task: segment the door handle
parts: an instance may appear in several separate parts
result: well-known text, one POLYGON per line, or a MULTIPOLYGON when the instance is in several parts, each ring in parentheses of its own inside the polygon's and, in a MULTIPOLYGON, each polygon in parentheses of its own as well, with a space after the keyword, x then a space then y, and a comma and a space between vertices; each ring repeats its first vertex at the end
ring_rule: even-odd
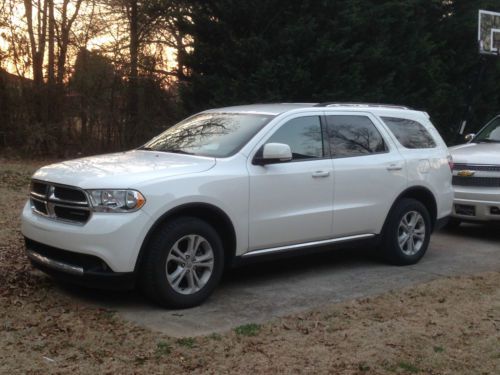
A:
POLYGON ((331 174, 330 173, 329 171, 316 171, 312 173, 312 177, 314 178, 327 177, 331 174))
POLYGON ((400 165, 396 164, 390 164, 387 168, 388 171, 399 171, 403 169, 404 168, 400 165))

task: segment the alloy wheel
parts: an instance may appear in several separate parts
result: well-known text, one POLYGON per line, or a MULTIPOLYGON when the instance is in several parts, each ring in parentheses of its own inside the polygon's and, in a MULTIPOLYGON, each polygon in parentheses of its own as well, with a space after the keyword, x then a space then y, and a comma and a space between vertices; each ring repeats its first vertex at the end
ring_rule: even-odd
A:
POLYGON ((410 211, 405 213, 401 219, 398 229, 398 243, 401 250, 404 254, 410 256, 414 255, 420 251, 424 243, 426 235, 426 227, 424 218, 418 211, 410 211))
POLYGON ((209 281, 213 271, 214 265, 214 253, 211 245, 204 237, 196 234, 189 234, 176 241, 169 251, 166 263, 166 270, 167 280, 169 284, 176 292, 186 295, 194 294, 203 288, 209 281))

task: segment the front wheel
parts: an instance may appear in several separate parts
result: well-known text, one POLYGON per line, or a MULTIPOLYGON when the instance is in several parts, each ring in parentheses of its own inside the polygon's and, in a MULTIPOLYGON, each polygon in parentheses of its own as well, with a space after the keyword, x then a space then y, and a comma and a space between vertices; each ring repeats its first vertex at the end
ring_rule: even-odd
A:
POLYGON ((418 201, 413 199, 401 199, 391 211, 385 225, 382 237, 381 248, 384 257, 391 263, 397 265, 408 265, 417 263, 424 255, 427 250, 430 238, 431 228, 431 220, 428 211, 424 205, 418 201))
POLYGON ((173 308, 188 308, 198 305, 208 298, 217 285, 221 278, 224 265, 224 256, 223 247, 218 233, 207 223, 197 218, 183 217, 164 224, 156 231, 148 246, 146 256, 141 269, 141 286, 144 293, 162 306, 173 308))

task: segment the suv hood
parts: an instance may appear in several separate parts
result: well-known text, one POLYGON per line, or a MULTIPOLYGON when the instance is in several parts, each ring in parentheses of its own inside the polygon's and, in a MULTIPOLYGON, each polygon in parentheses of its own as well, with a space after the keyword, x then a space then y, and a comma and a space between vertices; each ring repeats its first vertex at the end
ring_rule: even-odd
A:
POLYGON ((178 154, 136 150, 126 152, 102 155, 72 160, 46 166, 36 171, 32 178, 68 185, 77 186, 84 189, 93 188, 132 188, 145 182, 180 175, 206 171, 215 165, 215 158, 178 154))
POLYGON ((500 143, 469 143, 467 144, 461 145, 450 148, 454 163, 479 164, 500 165, 500 143))

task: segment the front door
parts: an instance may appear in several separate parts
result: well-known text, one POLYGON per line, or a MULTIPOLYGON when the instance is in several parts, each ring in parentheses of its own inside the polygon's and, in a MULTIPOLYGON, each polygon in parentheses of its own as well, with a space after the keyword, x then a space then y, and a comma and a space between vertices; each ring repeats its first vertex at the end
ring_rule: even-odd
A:
POLYGON ((330 238, 332 229, 333 175, 332 161, 325 150, 322 132, 321 113, 289 118, 273 129, 272 134, 256 148, 258 149, 266 143, 284 143, 291 147, 293 157, 292 161, 263 165, 254 165, 249 161, 250 196, 249 207, 249 250, 255 250, 301 243, 330 238))

